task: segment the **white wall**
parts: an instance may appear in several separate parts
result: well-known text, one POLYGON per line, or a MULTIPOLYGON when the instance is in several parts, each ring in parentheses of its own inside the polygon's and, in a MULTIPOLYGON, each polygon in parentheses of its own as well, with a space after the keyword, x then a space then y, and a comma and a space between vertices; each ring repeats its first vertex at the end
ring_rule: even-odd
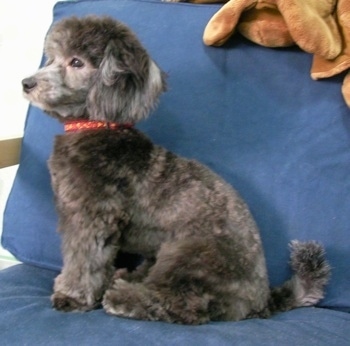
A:
MULTIPOLYGON (((48 28, 52 20, 52 9, 57 0, 38 0, 24 1, 20 2, 11 0, 0 0, 0 138, 10 138, 22 135, 28 103, 22 98, 21 80, 35 72, 39 65, 41 58, 43 41, 48 28)), ((0 236, 2 231, 2 221, 3 211, 6 201, 17 167, 12 167, 4 169, 0 169, 0 236)), ((5 262, 12 256, 0 247, 0 268, 6 265, 5 262)))

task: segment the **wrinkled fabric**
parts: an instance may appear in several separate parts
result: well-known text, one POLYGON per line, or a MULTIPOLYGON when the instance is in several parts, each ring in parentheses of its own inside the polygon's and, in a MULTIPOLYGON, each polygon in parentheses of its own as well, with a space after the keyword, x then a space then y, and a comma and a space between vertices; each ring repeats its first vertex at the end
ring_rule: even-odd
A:
POLYGON ((0 334, 2 346, 23 345, 34 346, 84 345, 88 346, 93 345, 143 345, 147 346, 168 345, 194 346, 198 345, 252 345, 281 345, 292 346, 299 345, 320 346, 347 345, 350 341, 350 314, 321 308, 303 308, 276 315, 267 320, 255 319, 237 322, 214 322, 200 326, 188 326, 171 324, 159 322, 149 322, 132 320, 109 316, 101 309, 85 313, 64 313, 55 311, 51 308, 49 299, 54 278, 57 272, 26 265, 19 265, 0 272, 0 334))

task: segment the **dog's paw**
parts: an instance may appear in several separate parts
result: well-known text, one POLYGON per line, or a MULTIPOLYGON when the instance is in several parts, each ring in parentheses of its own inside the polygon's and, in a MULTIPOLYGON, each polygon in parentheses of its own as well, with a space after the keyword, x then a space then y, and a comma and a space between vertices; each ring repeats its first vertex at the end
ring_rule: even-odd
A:
POLYGON ((143 305, 144 301, 144 298, 142 294, 139 290, 139 287, 120 278, 115 280, 111 288, 106 290, 102 303, 103 307, 107 313, 113 315, 127 318, 142 319, 147 319, 147 312, 143 305))
POLYGON ((116 270, 113 277, 113 281, 117 280, 118 279, 123 279, 128 281, 127 278, 129 273, 127 269, 125 268, 121 268, 116 270))
POLYGON ((87 311, 91 310, 95 308, 94 306, 88 306, 83 304, 77 300, 73 298, 59 292, 55 292, 51 297, 52 306, 57 310, 65 312, 80 311, 87 311))
POLYGON ((110 289, 106 290, 102 303, 103 307, 107 313, 118 316, 132 318, 136 318, 135 314, 132 310, 131 301, 133 300, 130 294, 132 292, 127 288, 128 284, 125 280, 121 279, 121 272, 116 272, 114 278, 112 286, 110 289))

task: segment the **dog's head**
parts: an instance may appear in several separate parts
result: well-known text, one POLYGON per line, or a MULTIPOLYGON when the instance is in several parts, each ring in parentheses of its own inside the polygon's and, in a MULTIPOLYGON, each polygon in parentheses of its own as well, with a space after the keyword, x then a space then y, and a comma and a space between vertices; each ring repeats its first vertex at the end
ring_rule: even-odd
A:
POLYGON ((47 35, 45 42, 45 54, 47 58, 46 64, 34 75, 22 81, 24 94, 27 99, 40 108, 63 121, 76 118, 118 122, 135 122, 147 116, 157 102, 160 94, 165 90, 165 81, 164 74, 150 57, 137 38, 125 25, 108 17, 89 16, 82 18, 71 17, 63 20, 54 25, 47 35))

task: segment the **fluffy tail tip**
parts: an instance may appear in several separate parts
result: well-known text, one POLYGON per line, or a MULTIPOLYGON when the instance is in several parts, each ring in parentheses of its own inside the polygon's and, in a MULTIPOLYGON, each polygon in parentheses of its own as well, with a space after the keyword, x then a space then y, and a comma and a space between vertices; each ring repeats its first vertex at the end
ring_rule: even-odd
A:
POLYGON ((290 243, 291 253, 290 261, 291 263, 291 267, 295 273, 301 279, 312 286, 316 285, 325 286, 329 280, 331 270, 330 266, 326 260, 325 255, 325 251, 324 247, 320 244, 316 242, 312 241, 306 242, 300 242, 295 240, 290 243))
POLYGON ((296 304, 299 306, 307 306, 314 305, 324 297, 324 287, 329 281, 331 269, 329 264, 326 260, 324 247, 320 244, 314 241, 304 242, 300 242, 295 240, 290 243, 291 253, 290 261, 291 263, 291 267, 295 274, 292 280, 294 280, 294 287, 296 295, 296 304))
POLYGON ((294 274, 290 280, 286 282, 280 287, 275 288, 271 291, 271 295, 269 303, 270 312, 285 311, 299 307, 315 305, 324 297, 324 287, 329 281, 331 269, 325 258, 325 251, 322 245, 314 241, 304 242, 300 242, 295 240, 290 243, 291 254, 290 259, 291 268, 293 269, 294 274))

